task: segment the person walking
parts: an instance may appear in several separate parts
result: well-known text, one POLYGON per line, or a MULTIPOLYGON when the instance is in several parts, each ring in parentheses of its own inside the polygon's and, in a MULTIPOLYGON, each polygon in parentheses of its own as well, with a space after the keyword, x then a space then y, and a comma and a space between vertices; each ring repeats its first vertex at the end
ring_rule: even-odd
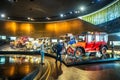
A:
POLYGON ((61 63, 62 62, 61 53, 63 47, 61 43, 59 41, 56 45, 56 55, 57 53, 56 59, 56 63, 59 59, 61 63))

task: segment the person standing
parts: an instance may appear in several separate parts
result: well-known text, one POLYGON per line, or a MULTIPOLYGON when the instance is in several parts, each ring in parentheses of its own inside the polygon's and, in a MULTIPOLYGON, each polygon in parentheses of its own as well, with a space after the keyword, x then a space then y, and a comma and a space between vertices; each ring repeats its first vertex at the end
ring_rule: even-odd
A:
POLYGON ((41 60, 41 64, 44 65, 45 63, 44 62, 45 50, 45 42, 43 41, 40 47, 41 60))

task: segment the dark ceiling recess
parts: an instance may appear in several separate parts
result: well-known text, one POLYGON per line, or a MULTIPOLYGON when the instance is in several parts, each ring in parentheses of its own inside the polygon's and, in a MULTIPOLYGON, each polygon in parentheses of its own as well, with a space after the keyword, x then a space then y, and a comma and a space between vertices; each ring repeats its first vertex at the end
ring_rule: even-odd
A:
POLYGON ((14 0, 14 2, 17 2, 19 0, 14 0))
MULTIPOLYGON (((55 21, 69 19, 75 18, 79 16, 85 15, 87 14, 95 11, 102 8, 107 5, 111 3, 116 0, 76 0, 78 1, 74 0, 0 0, 0 16, 3 12, 6 15, 5 20, 7 19, 12 20, 29 21, 42 22, 51 21, 55 21), (83 6, 85 7, 85 10, 83 11, 80 10, 80 7, 83 6)), ((0 17, 0 21, 2 19, 4 19, 0 17)))
POLYGON ((35 0, 31 0, 29 1, 33 1, 35 0))

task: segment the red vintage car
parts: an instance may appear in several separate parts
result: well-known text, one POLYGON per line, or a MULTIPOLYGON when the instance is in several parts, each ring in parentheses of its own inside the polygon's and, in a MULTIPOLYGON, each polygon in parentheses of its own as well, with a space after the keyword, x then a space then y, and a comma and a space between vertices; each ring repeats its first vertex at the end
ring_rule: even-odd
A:
POLYGON ((67 49, 67 54, 76 55, 74 56, 78 57, 86 53, 96 52, 100 52, 102 54, 106 54, 107 50, 108 35, 107 33, 103 32, 87 32, 85 33, 84 33, 80 35, 79 35, 76 37, 78 41, 78 42, 74 44, 74 47, 76 48, 74 48, 71 46, 70 45, 67 49))

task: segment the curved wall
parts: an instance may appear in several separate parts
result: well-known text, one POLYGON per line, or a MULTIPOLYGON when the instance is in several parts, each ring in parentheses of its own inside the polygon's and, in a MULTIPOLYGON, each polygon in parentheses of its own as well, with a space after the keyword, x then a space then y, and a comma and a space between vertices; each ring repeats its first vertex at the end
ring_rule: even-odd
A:
POLYGON ((104 23, 117 18, 120 17, 120 0, 116 0, 116 1, 105 7, 97 11, 87 15, 83 16, 81 16, 81 19, 93 24, 97 25, 100 24, 104 23))
POLYGON ((59 22, 49 23, 37 23, 21 22, 5 21, 0 21, 0 35, 16 36, 24 36, 39 37, 57 37, 61 35, 63 35, 67 33, 80 34, 81 32, 90 31, 102 31, 96 27, 95 26, 91 24, 86 22, 79 19, 76 19, 72 20, 59 22))

